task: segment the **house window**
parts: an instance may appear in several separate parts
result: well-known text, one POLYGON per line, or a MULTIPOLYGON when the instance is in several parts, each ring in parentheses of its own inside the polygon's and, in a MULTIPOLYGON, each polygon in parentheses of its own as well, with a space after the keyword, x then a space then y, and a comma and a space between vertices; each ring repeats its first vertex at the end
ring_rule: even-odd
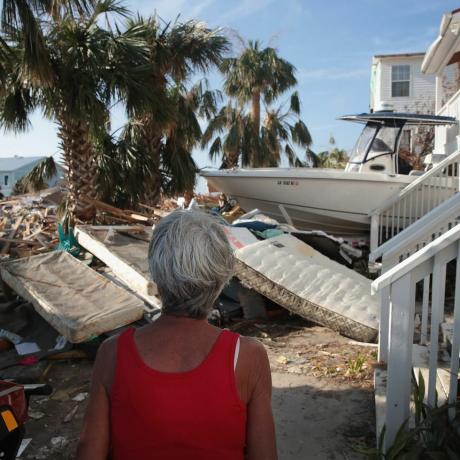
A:
POLYGON ((7 186, 8 186, 9 177, 10 176, 6 175, 4 177, 4 185, 7 186))
POLYGON ((400 150, 404 150, 411 151, 411 130, 403 130, 402 134, 401 135, 400 146, 400 150))
POLYGON ((410 65, 392 65, 392 97, 409 97, 410 89, 410 65))

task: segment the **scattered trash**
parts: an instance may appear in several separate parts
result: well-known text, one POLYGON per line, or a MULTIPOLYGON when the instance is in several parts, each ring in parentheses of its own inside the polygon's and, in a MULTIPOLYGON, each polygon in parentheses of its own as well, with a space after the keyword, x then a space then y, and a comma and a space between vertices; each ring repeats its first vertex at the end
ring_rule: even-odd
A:
POLYGON ((32 440, 32 438, 26 438, 22 439, 19 449, 18 448, 17 458, 20 458, 32 440))
POLYGON ((16 350, 19 355, 27 355, 39 352, 40 350, 39 346, 36 343, 32 342, 22 342, 20 343, 15 345, 16 350))
POLYGON ((51 438, 50 443, 52 447, 57 448, 61 448, 67 445, 68 441, 66 437, 62 436, 59 436, 51 438))
POLYGON ((6 339, 10 342, 16 345, 20 344, 23 340, 23 338, 17 334, 11 332, 4 329, 0 329, 0 338, 5 339, 6 339))
POLYGON ((64 417, 63 422, 64 423, 69 423, 74 417, 78 410, 79 406, 77 405, 75 405, 71 411, 64 417))
POLYGON ((28 413, 28 417, 34 420, 39 420, 45 417, 45 413, 44 413, 40 411, 34 411, 29 409, 28 413))
POLYGON ((88 393, 86 392, 81 392, 83 393, 78 393, 74 398, 73 396, 72 401, 78 402, 82 402, 83 401, 88 397, 88 393))

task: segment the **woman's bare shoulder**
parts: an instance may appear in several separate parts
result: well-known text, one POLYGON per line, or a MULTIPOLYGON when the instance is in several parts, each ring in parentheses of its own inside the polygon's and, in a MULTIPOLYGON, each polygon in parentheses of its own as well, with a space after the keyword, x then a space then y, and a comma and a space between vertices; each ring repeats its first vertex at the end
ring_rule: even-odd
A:
POLYGON ((263 344, 258 340, 251 337, 244 336, 240 336, 240 350, 254 357, 263 358, 267 356, 266 350, 263 344))
POLYGON ((110 393, 115 374, 117 358, 117 348, 119 335, 115 335, 103 341, 98 350, 93 369, 93 383, 96 381, 103 385, 108 393, 110 393))

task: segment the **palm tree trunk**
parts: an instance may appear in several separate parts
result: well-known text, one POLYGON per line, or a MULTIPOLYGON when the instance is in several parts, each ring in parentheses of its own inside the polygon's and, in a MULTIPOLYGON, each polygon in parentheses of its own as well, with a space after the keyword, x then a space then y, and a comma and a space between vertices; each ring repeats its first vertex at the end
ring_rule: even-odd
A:
POLYGON ((253 126, 255 133, 258 137, 260 129, 260 90, 256 89, 252 91, 251 117, 251 121, 252 119, 253 126))
POLYGON ((61 117, 58 131, 58 135, 62 142, 65 163, 67 167, 67 177, 70 197, 71 211, 83 207, 80 197, 85 195, 91 198, 97 198, 97 176, 98 172, 96 163, 94 146, 90 138, 88 125, 82 122, 70 120, 66 117, 61 117))
POLYGON ((238 167, 239 157, 238 151, 234 152, 228 152, 224 157, 222 161, 222 165, 221 165, 220 169, 229 169, 236 168, 238 167))
POLYGON ((159 201, 161 197, 161 182, 160 163, 163 134, 151 117, 144 117, 141 121, 143 127, 141 131, 142 141, 145 150, 145 154, 149 156, 153 160, 154 170, 150 171, 151 177, 151 182, 147 184, 144 184, 144 204, 152 205, 156 205, 159 201))
POLYGON ((250 167, 260 167, 259 160, 260 156, 257 150, 258 143, 260 132, 260 92, 257 88, 252 91, 251 117, 252 122, 254 131, 254 140, 252 144, 250 159, 250 167))

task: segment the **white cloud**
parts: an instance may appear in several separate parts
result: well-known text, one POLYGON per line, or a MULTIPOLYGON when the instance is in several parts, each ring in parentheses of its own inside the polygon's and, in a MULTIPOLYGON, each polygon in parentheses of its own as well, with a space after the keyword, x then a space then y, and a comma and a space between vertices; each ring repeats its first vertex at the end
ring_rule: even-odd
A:
POLYGON ((298 80, 315 79, 323 79, 334 80, 354 78, 370 77, 370 68, 357 68, 353 69, 333 68, 321 68, 309 70, 305 69, 298 71, 298 80))

